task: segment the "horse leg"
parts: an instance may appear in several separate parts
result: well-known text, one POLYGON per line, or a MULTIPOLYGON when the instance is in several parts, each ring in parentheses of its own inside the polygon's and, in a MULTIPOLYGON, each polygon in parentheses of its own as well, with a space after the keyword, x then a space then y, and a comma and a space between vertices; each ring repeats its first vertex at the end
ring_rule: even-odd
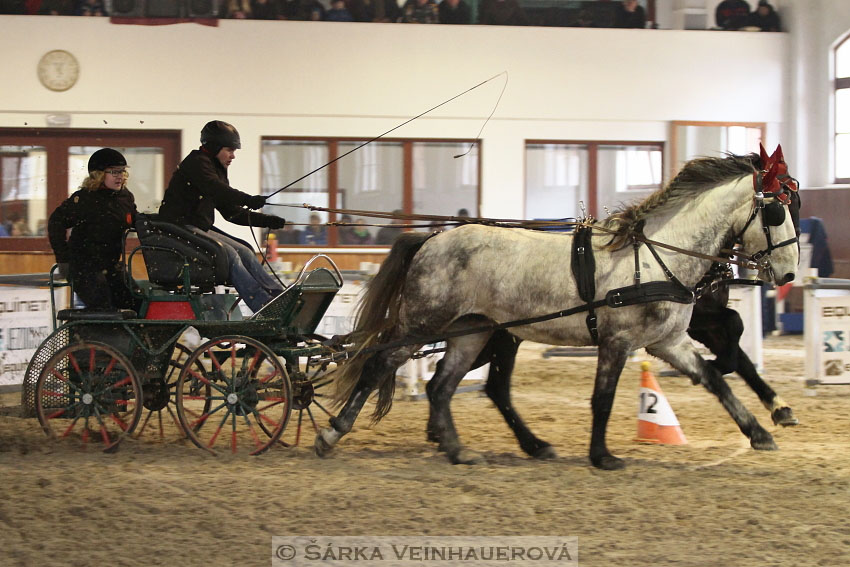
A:
POLYGON ((763 379, 759 374, 753 363, 746 353, 741 349, 739 353, 737 372, 753 390, 758 396, 763 405, 771 414, 772 421, 775 425, 790 426, 798 425, 799 421, 794 415, 792 409, 763 379))
POLYGON ((687 332, 694 339, 706 346, 715 356, 715 360, 708 362, 716 367, 721 374, 729 374, 736 371, 739 358, 740 348, 739 342, 744 330, 744 326, 739 314, 735 311, 724 307, 709 314, 699 315, 695 313, 692 318, 687 332))
POLYGON ((770 433, 766 431, 744 405, 736 398, 723 377, 717 369, 702 358, 693 345, 683 338, 678 344, 646 347, 648 353, 665 361, 684 374, 690 377, 696 383, 700 383, 709 391, 714 394, 736 423, 743 434, 749 438, 752 448, 760 450, 775 450, 777 447, 770 433))
POLYGON ((743 322, 738 312, 732 309, 727 308, 715 314, 711 322, 705 321, 697 325, 697 317, 693 318, 688 332, 691 337, 705 345, 716 357, 716 361, 709 361, 723 374, 737 372, 757 395, 764 406, 770 413, 774 424, 786 426, 799 424, 792 410, 760 376, 748 355, 740 347, 739 342, 744 330, 743 322))
POLYGON ((475 356, 481 351, 490 336, 484 334, 464 336, 449 340, 446 353, 442 360, 434 377, 427 383, 426 390, 430 405, 430 413, 428 425, 429 438, 439 442, 439 450, 444 451, 453 464, 477 464, 485 461, 480 454, 464 447, 460 441, 451 414, 450 403, 459 383, 470 369, 475 356))
POLYGON ((506 331, 499 331, 492 337, 485 350, 491 349, 489 355, 490 368, 485 388, 485 392, 500 412, 508 425, 516 436, 520 446, 525 453, 535 458, 542 459, 549 459, 556 458, 557 454, 549 443, 536 437, 527 426, 518 414, 512 404, 510 393, 511 378, 519 345, 521 341, 506 331))
POLYGON ((394 380, 395 370, 411 356, 412 350, 409 346, 393 351, 383 351, 371 356, 365 364, 357 384, 354 390, 337 416, 330 419, 330 427, 319 429, 314 445, 317 455, 321 457, 326 456, 340 439, 351 430, 355 421, 372 391, 387 380, 394 380))
POLYGON ((623 460, 612 455, 609 451, 606 444, 606 431, 619 378, 627 360, 630 348, 623 340, 608 339, 600 342, 598 350, 598 359, 596 377, 591 401, 592 415, 592 429, 589 458, 595 467, 605 470, 615 470, 623 468, 626 464, 623 460))

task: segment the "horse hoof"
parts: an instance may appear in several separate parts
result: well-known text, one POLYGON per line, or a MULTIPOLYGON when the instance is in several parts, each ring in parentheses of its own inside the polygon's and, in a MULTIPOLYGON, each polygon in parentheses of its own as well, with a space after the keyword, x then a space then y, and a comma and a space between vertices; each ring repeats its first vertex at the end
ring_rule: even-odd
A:
POLYGON ((543 460, 547 460, 556 459, 558 455, 555 450, 551 445, 547 445, 539 448, 531 454, 532 458, 543 460))
POLYGON ((612 455, 606 455, 597 459, 591 459, 593 465, 597 468, 604 470, 619 470, 625 468, 625 461, 612 455))
POLYGON ((772 412, 771 416, 774 424, 783 426, 783 427, 799 425, 799 420, 794 416, 791 407, 784 407, 778 408, 772 412))
POLYGON ((464 448, 451 455, 450 454, 450 459, 453 464, 473 465, 486 464, 486 459, 481 454, 469 449, 464 448))
POLYGON ((765 433, 765 436, 753 437, 751 440, 751 447, 756 450, 778 450, 778 447, 773 439, 769 434, 765 433))
POLYGON ((339 438, 339 434, 334 430, 330 428, 321 428, 317 434, 314 444, 314 448, 318 457, 325 457, 332 450, 334 445, 339 438))

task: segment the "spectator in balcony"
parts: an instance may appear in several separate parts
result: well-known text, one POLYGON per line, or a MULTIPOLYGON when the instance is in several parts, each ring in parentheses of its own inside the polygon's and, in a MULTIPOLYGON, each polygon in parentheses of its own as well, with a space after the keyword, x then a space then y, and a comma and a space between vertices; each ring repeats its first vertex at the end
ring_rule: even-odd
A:
POLYGON ((438 7, 434 0, 407 0, 402 11, 402 23, 414 23, 431 24, 439 22, 438 7))
POLYGON ((716 25, 723 30, 737 30, 748 25, 750 13, 750 5, 744 0, 723 0, 717 7, 715 13, 716 21, 716 25))
POLYGON ((750 16, 749 23, 750 26, 758 27, 761 31, 772 32, 780 32, 780 21, 779 16, 768 0, 759 0, 757 8, 750 16))
POLYGON ((646 14, 644 8, 638 4, 638 0, 625 0, 618 5, 616 10, 614 27, 619 28, 645 28, 646 24, 646 14))
POLYGON ((325 14, 324 21, 346 22, 350 22, 354 21, 354 17, 347 8, 344 0, 332 0, 330 9, 325 14))
POLYGON ((324 19, 325 9, 323 5, 317 0, 288 0, 284 11, 286 19, 290 20, 305 21, 320 21, 324 19))
POLYGON ((575 20, 571 25, 573 27, 596 27, 594 18, 591 10, 586 8, 582 8, 578 13, 575 20))
POLYGON ((393 219, 391 224, 380 228, 376 235, 374 243, 380 245, 391 245, 404 229, 393 226, 392 225, 401 225, 406 223, 405 219, 400 218, 403 213, 402 209, 397 209, 392 211, 393 219))
POLYGON ((73 15, 74 11, 74 4, 73 0, 43 0, 38 10, 38 14, 43 15, 73 15))
MULTIPOLYGON (((347 245, 365 245, 371 243, 371 235, 364 223, 363 219, 358 219, 354 225, 340 226, 338 230, 340 244, 347 245)), ((341 217, 341 223, 352 223, 352 217, 346 214, 341 217)))
POLYGON ((251 0, 251 10, 253 19, 270 20, 275 20, 279 19, 279 11, 278 0, 251 0))
POLYGON ((314 245, 322 245, 327 244, 327 239, 326 226, 321 221, 321 217, 316 213, 312 213, 309 218, 309 225, 305 228, 301 234, 301 244, 314 245))
POLYGON ((346 0, 346 6, 353 16, 355 21, 362 22, 397 22, 401 16, 401 11, 396 0, 346 0))
POLYGON ((74 13, 80 16, 105 16, 106 12, 103 1, 101 0, 78 0, 74 13))
POLYGON ((487 25, 528 25, 528 18, 517 0, 482 0, 479 6, 479 23, 487 25))
POLYGON ((231 19, 247 19, 252 18, 251 0, 228 0, 224 7, 224 17, 231 19))
POLYGON ((438 7, 439 17, 439 22, 443 24, 472 24, 471 10, 468 4, 463 0, 442 0, 438 7))

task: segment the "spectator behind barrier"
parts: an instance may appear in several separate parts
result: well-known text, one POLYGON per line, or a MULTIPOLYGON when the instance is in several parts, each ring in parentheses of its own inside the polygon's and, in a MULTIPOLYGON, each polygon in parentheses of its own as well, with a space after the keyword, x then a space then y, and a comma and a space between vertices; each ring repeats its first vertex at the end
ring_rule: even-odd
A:
POLYGON ((737 30, 748 25, 748 21, 750 16, 750 5, 744 0, 723 0, 717 7, 715 13, 716 21, 716 25, 723 30, 737 30))
POLYGON ((642 29, 646 27, 646 15, 643 7, 638 4, 637 0, 623 0, 623 2, 617 6, 614 27, 619 28, 638 28, 642 29))
POLYGON ((407 0, 404 6, 402 20, 403 23, 412 23, 433 24, 439 22, 438 7, 434 0, 407 0))
POLYGON ((443 24, 472 24, 471 10, 468 4, 463 0, 442 0, 439 5, 438 9, 439 15, 439 22, 443 24))
POLYGON ((487 25, 528 25, 528 18, 517 0, 482 0, 479 7, 479 23, 487 25))
POLYGON ((780 32, 780 19, 777 13, 771 4, 766 0, 759 0, 757 8, 749 17, 748 25, 759 28, 760 31, 773 32, 780 32))
POLYGON ((330 9, 326 12, 324 17, 325 21, 344 22, 352 22, 354 19, 350 11, 346 7, 344 0, 332 0, 330 9))

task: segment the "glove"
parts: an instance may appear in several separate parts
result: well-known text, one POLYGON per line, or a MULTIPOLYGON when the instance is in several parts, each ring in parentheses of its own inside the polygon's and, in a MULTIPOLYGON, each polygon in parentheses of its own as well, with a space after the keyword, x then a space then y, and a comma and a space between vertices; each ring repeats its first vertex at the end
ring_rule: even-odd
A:
POLYGON ((57 263, 57 272, 60 278, 64 280, 68 281, 69 267, 69 263, 57 263))
POLYGON ((266 224, 267 228, 272 229, 281 229, 285 227, 286 222, 284 218, 269 215, 266 224))
POLYGON ((255 210, 261 209, 266 203, 267 197, 262 195, 254 195, 248 197, 246 206, 250 209, 255 210))

